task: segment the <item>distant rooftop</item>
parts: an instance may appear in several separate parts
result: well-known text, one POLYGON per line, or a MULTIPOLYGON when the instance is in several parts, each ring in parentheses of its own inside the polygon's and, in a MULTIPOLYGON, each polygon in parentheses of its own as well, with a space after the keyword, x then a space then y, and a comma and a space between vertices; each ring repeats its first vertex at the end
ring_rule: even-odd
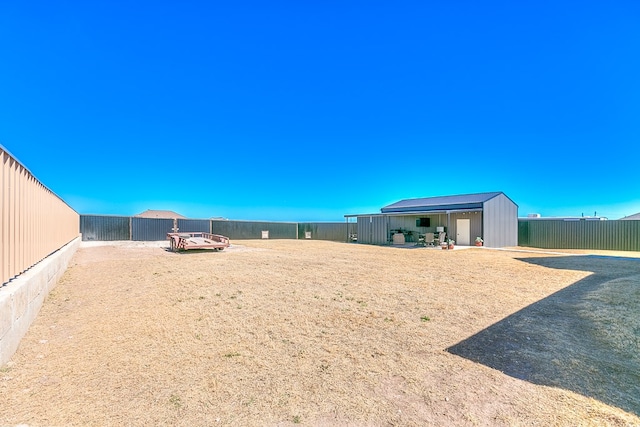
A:
POLYGON ((143 212, 134 216, 138 218, 150 218, 171 219, 185 219, 186 217, 177 213, 173 211, 167 210, 147 210, 143 212))
POLYGON ((621 218, 619 219, 624 220, 640 220, 640 213, 637 213, 635 214, 621 218))

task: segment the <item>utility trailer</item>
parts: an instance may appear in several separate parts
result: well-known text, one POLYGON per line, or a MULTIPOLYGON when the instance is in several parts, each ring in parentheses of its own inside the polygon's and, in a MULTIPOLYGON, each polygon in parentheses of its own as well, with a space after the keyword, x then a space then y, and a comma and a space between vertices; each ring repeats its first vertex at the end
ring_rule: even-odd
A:
POLYGON ((203 232, 184 232, 176 233, 167 233, 167 237, 170 241, 170 247, 171 251, 180 251, 194 249, 212 249, 215 251, 221 251, 230 246, 229 238, 221 235, 214 234, 203 232))

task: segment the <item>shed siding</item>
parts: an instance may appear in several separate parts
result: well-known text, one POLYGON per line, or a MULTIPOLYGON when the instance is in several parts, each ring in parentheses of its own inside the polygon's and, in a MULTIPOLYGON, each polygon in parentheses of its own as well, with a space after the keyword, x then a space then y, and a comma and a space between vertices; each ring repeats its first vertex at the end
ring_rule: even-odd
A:
POLYGON ((389 221, 387 216, 363 216, 357 218, 358 230, 358 243, 382 245, 389 243, 388 241, 389 229, 389 221))
POLYGON ((413 237, 412 241, 417 241, 419 234, 430 232, 435 233, 438 226, 447 227, 447 214, 428 214, 423 213, 419 214, 396 216, 388 216, 389 230, 401 229, 411 231, 413 232, 413 237), (422 227, 416 226, 416 220, 419 218, 430 218, 430 227, 422 227))
POLYGON ((507 197, 503 193, 489 200, 484 203, 483 226, 483 233, 484 245, 490 247, 495 247, 516 246, 518 243, 518 207, 507 197))
MULTIPOLYGON (((483 218, 483 212, 463 212, 461 213, 454 213, 450 214, 450 225, 447 232, 447 236, 455 241, 457 238, 457 219, 470 219, 470 244, 473 245, 476 237, 482 236, 483 218)), ((446 225, 446 214, 445 216, 445 227, 446 225)))
MULTIPOLYGON (((424 228, 420 227, 416 227, 416 218, 420 218, 417 216, 412 216, 408 215, 406 216, 391 216, 388 218, 389 230, 389 234, 388 239, 391 240, 392 238, 391 234, 393 230, 401 229, 412 232, 412 237, 406 236, 407 242, 416 241, 419 233, 422 233, 424 228)), ((422 216, 426 218, 426 215, 422 216)))

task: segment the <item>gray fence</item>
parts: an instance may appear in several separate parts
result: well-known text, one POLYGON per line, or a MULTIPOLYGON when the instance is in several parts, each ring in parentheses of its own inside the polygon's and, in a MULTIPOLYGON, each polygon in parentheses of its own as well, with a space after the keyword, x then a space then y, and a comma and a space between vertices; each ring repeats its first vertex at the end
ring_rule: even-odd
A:
MULTIPOLYGON (((269 239, 305 239, 308 232, 311 239, 322 240, 340 241, 344 242, 349 241, 349 235, 357 233, 357 223, 304 223, 282 222, 214 220, 202 219, 178 219, 177 224, 179 231, 188 232, 209 232, 226 236, 233 240, 254 239, 262 239, 265 231, 269 239)), ((164 219, 93 215, 80 215, 80 231, 84 241, 94 240, 99 241, 129 240, 140 241, 158 241, 166 239, 166 234, 173 231, 174 219, 164 219)))
POLYGON ((186 232, 211 232, 211 221, 204 219, 178 219, 177 224, 179 231, 186 232))
POLYGON ((159 241, 167 239, 167 234, 173 230, 174 224, 174 219, 139 218, 133 217, 132 220, 132 235, 131 240, 136 241, 159 241))
POLYGON ((310 239, 336 241, 340 241, 342 242, 350 240, 350 235, 357 234, 357 223, 298 223, 298 239, 310 239))
POLYGON ((298 239, 297 227, 297 223, 270 222, 244 221, 211 220, 212 233, 226 236, 233 240, 250 239, 259 239, 263 238, 263 232, 267 232, 269 239, 298 239))
POLYGON ((561 220, 518 220, 518 242, 519 246, 553 249, 592 249, 607 250, 640 251, 640 221, 626 220, 601 221, 585 220, 569 221, 561 220))
POLYGON ((104 241, 131 240, 131 217, 111 216, 89 215, 80 215, 80 229, 83 241, 104 241))

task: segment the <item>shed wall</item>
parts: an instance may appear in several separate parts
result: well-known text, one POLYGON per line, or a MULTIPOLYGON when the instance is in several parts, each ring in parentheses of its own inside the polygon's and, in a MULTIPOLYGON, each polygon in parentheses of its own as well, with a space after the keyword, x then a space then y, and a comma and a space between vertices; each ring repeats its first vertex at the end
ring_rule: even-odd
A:
POLYGON ((499 195, 485 202, 483 213, 483 231, 484 245, 490 247, 518 246, 518 207, 507 197, 503 193, 499 195))
POLYGON ((387 216, 362 216, 357 218, 358 236, 358 243, 382 245, 389 243, 389 221, 387 216))
POLYGON ((456 223, 457 219, 470 219, 470 241, 471 245, 477 236, 482 236, 483 224, 483 212, 475 211, 477 212, 461 212, 448 214, 437 214, 427 215, 423 214, 411 215, 397 215, 363 216, 357 217, 358 231, 358 243, 373 244, 381 245, 390 243, 391 237, 391 230, 402 229, 406 231, 412 231, 413 235, 407 242, 416 241, 419 233, 436 232, 436 227, 441 226, 445 228, 448 238, 456 240, 456 223), (430 227, 420 227, 416 226, 416 218, 430 217, 430 227))
MULTIPOLYGON (((483 212, 460 212, 458 213, 451 213, 449 216, 449 226, 447 229, 447 238, 455 241, 458 239, 457 234, 457 219, 470 219, 470 245, 473 245, 476 237, 482 236, 483 218, 483 212)), ((446 227, 446 214, 445 216, 444 224, 446 227)))
POLYGON ((447 227, 447 214, 406 214, 408 215, 396 216, 389 216, 388 218, 390 231, 398 229, 408 230, 413 232, 413 241, 417 241, 418 235, 419 234, 431 232, 436 232, 436 227, 440 226, 447 227), (416 226, 416 220, 419 218, 430 218, 430 227, 422 227, 416 226))

